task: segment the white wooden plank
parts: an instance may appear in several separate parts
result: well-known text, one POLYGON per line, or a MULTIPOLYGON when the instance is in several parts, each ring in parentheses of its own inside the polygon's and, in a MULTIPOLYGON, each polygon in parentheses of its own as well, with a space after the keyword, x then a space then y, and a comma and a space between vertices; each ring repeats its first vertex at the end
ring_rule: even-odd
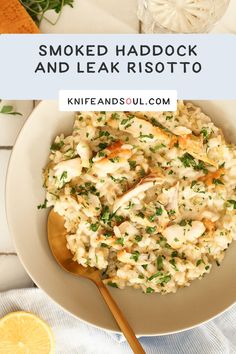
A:
POLYGON ((5 209, 5 184, 7 168, 8 163, 11 152, 11 151, 4 150, 0 150, 0 253, 3 252, 14 252, 15 249, 11 237, 10 237, 7 223, 5 209))
POLYGON ((236 33, 236 2, 235 0, 233 1, 231 0, 228 8, 224 16, 223 17, 216 26, 214 30, 215 33, 219 32, 224 33, 236 33))
POLYGON ((31 287, 33 286, 33 282, 27 274, 19 260, 18 256, 14 255, 0 255, 0 291, 3 291, 16 288, 20 288, 31 287))
POLYGON ((12 105, 13 106, 15 111, 19 112, 23 115, 21 116, 18 115, 0 114, 0 147, 3 146, 12 146, 14 143, 18 134, 24 123, 27 118, 33 109, 33 101, 2 101, 0 104, 1 108, 4 104, 8 105, 12 105))
MULTIPOLYGON (((137 0, 132 0, 74 0, 74 9, 67 6, 64 8, 58 23, 54 26, 46 21, 43 21, 41 27, 42 32, 47 33, 138 33, 139 29, 139 22, 136 14, 137 8, 137 0)), ((54 20, 55 17, 53 12, 49 12, 47 17, 54 20)))

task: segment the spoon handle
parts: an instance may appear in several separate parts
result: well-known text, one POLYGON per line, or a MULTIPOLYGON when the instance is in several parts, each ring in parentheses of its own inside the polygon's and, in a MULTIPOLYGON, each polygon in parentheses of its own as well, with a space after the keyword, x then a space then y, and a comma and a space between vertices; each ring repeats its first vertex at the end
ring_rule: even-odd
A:
POLYGON ((104 300, 109 308, 115 319, 117 323, 124 335, 130 346, 135 354, 145 354, 145 352, 142 347, 129 324, 123 315, 121 311, 116 303, 112 297, 110 293, 106 287, 103 283, 103 282, 98 281, 100 282, 96 282, 96 284, 104 300))

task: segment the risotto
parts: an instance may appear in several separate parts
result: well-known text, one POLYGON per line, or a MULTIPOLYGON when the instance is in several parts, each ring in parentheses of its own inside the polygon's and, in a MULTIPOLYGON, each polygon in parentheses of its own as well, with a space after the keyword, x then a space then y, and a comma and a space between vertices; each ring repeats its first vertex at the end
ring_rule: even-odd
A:
POLYGON ((226 250, 236 235, 236 147, 225 141, 222 133, 200 109, 192 104, 179 101, 177 112, 80 112, 76 114, 72 134, 66 137, 62 134, 56 137, 51 147, 48 164, 43 173, 46 196, 45 203, 40 207, 53 206, 55 211, 64 217, 67 234, 67 246, 74 260, 85 267, 90 266, 100 269, 105 284, 123 289, 126 285, 141 289, 146 293, 158 292, 164 294, 176 291, 180 287, 189 286, 192 280, 199 278, 210 272, 212 266, 215 262, 220 265, 226 250))

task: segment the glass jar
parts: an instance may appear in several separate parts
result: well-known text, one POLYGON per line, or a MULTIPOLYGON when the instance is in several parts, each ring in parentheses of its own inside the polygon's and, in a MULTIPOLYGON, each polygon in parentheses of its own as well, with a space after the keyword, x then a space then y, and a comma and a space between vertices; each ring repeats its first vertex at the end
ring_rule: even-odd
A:
POLYGON ((230 0, 138 0, 138 16, 143 24, 143 32, 148 33, 205 33, 210 31, 214 25, 224 14, 229 4, 230 0))

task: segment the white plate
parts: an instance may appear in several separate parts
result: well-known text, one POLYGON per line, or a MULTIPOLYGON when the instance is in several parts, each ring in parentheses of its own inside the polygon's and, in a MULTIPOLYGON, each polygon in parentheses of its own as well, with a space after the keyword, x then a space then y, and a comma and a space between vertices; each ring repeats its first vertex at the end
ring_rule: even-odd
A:
MULTIPOLYGON (((43 101, 33 112, 23 128, 13 150, 8 171, 6 193, 7 213, 10 231, 14 239, 17 251, 26 269, 36 284, 40 287, 53 299, 65 309, 81 319, 99 327, 114 331, 119 331, 113 319, 95 286, 88 280, 75 277, 61 270, 53 258, 48 247, 46 230, 47 210, 38 210, 36 206, 44 201, 44 193, 41 175, 42 169, 46 164, 50 146, 56 134, 63 132, 67 134, 71 132, 73 120, 73 114, 69 112, 65 113, 58 111, 58 105, 56 101, 43 101)), ((137 334, 142 335, 158 335, 176 332, 195 326, 215 316, 223 311, 236 301, 236 279, 235 275, 236 265, 236 242, 230 246, 222 265, 218 267, 214 266, 212 272, 203 279, 194 281, 189 288, 180 289, 177 293, 164 296, 156 294, 146 295, 140 291, 128 288, 124 290, 110 289, 112 294, 137 334)), ((199 103, 218 125, 223 128, 227 136, 236 142, 236 101, 201 101, 199 103)))

